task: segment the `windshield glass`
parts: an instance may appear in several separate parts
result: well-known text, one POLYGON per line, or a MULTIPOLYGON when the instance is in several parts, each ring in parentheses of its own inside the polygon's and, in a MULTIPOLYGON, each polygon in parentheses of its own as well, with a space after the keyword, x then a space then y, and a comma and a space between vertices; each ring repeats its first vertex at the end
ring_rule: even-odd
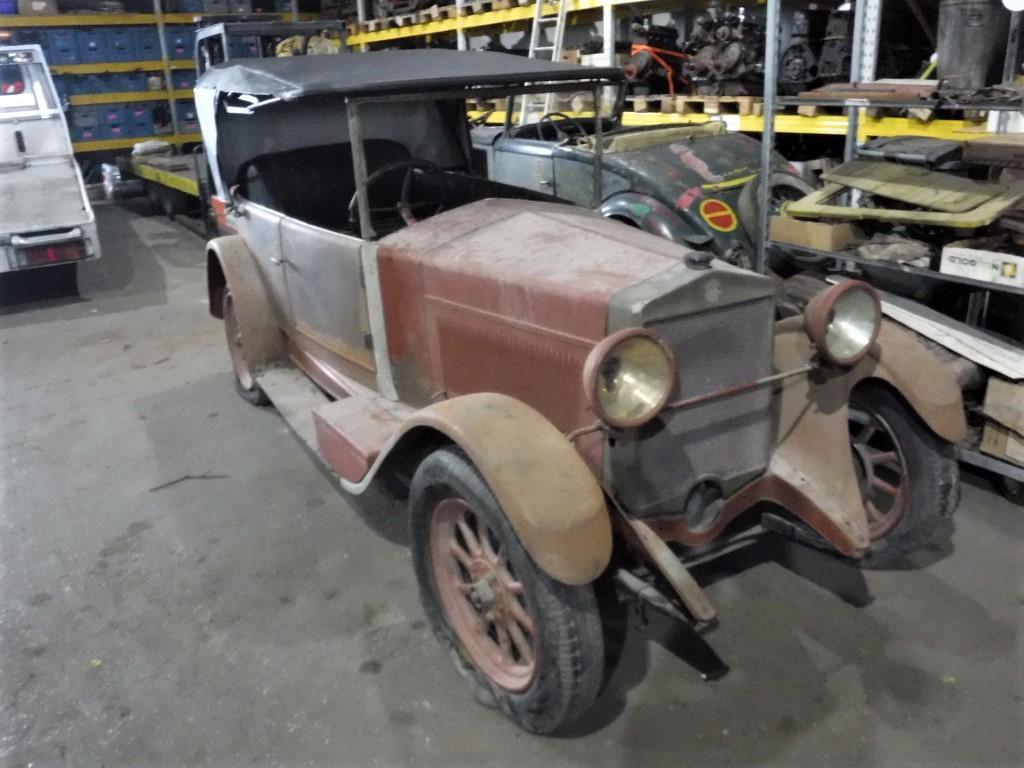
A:
POLYGON ((37 63, 0 63, 0 117, 10 117, 16 114, 31 114, 55 109, 56 105, 49 89, 43 64, 37 63))

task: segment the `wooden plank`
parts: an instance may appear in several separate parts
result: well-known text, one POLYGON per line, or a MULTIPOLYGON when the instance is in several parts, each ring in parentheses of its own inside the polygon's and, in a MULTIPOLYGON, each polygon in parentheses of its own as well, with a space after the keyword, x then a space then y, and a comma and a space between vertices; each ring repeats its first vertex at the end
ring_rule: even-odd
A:
POLYGON ((965 178, 908 165, 879 161, 853 160, 823 173, 823 178, 830 182, 881 195, 920 207, 951 213, 964 213, 977 208, 989 200, 1008 191, 1007 185, 975 182, 965 178))

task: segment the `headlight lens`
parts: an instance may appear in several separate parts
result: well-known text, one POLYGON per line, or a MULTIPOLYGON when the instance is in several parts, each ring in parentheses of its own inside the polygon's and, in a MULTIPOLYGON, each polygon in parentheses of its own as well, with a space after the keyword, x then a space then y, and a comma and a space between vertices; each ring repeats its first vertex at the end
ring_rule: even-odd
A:
POLYGON ((669 349, 662 341, 645 329, 629 328, 611 335, 600 342, 589 354, 584 369, 584 382, 588 402, 599 418, 614 428, 625 428, 639 426, 653 418, 667 402, 675 382, 675 362, 669 349))
POLYGON ((871 286, 860 281, 849 280, 826 289, 813 298, 805 310, 805 320, 808 333, 820 353, 831 363, 844 366, 853 366, 866 355, 877 338, 881 323, 881 308, 877 293, 871 286))

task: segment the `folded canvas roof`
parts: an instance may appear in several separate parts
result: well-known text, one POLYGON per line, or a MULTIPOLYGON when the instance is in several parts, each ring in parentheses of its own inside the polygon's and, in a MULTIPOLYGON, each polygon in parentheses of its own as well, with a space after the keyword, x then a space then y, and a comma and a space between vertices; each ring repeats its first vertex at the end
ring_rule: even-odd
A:
POLYGON ((439 50, 369 52, 351 56, 307 56, 240 60, 221 64, 208 70, 197 83, 197 88, 232 93, 264 95, 287 101, 312 95, 333 94, 348 96, 370 96, 450 90, 467 90, 545 83, 579 83, 581 87, 623 81, 623 72, 616 68, 601 68, 554 62, 501 53, 439 50))

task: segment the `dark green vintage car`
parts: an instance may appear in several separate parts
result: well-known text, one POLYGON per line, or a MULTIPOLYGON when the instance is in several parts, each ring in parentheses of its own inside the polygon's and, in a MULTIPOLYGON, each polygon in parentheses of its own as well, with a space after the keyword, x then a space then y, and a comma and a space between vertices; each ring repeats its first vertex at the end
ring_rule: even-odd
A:
MULTIPOLYGON (((599 213, 679 243, 710 251, 723 260, 750 267, 756 249, 758 210, 757 193, 761 146, 758 141, 740 133, 730 133, 723 122, 715 121, 700 125, 657 128, 624 128, 620 113, 602 119, 602 158, 603 178, 599 213)), ((594 118, 574 118, 561 113, 548 113, 535 122, 515 127, 480 125, 473 130, 473 145, 493 180, 543 192, 586 207, 593 204, 591 180, 595 149, 594 118)), ((781 156, 777 156, 775 169, 770 180, 773 206, 805 196, 813 190, 781 156)))

